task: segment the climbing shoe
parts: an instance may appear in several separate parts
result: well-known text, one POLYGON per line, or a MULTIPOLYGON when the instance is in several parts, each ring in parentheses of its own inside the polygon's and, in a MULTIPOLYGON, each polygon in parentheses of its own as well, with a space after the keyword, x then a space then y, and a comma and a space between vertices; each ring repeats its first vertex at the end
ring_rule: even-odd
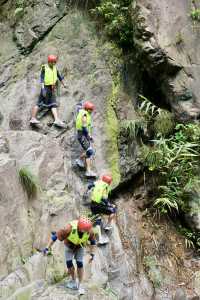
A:
POLYGON ((97 174, 95 172, 91 171, 86 171, 85 176, 88 177, 97 177, 97 174))
POLYGON ((66 124, 60 120, 58 119, 54 121, 53 124, 55 126, 63 128, 66 128, 66 124))
POLYGON ((75 161, 77 166, 81 168, 84 168, 85 166, 84 161, 80 159, 76 159, 76 161, 75 161))
POLYGON ((82 284, 79 284, 79 286, 78 291, 79 295, 84 295, 85 294, 85 290, 82 284))
POLYGON ((104 230, 108 231, 112 230, 113 226, 112 228, 112 225, 108 224, 104 227, 104 230))
POLYGON ((31 124, 40 124, 40 121, 35 118, 31 118, 30 123, 31 124))
POLYGON ((108 237, 103 237, 101 236, 97 242, 98 245, 104 245, 109 243, 109 241, 108 237))
POLYGON ((77 290, 78 288, 76 281, 77 280, 71 280, 67 282, 66 287, 74 290, 77 290))

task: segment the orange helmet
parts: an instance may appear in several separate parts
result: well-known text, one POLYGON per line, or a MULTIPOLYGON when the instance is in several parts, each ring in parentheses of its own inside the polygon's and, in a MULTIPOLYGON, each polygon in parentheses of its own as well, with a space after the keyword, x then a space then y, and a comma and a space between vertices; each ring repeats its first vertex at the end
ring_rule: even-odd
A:
POLYGON ((112 181, 112 177, 109 175, 103 175, 101 178, 101 180, 105 182, 110 185, 112 181))
POLYGON ((93 111, 95 107, 93 103, 88 101, 84 103, 83 106, 84 109, 87 110, 93 111))
POLYGON ((84 217, 80 217, 78 221, 78 230, 85 232, 87 232, 91 230, 92 228, 92 223, 88 218, 84 217))
POLYGON ((48 63, 56 63, 58 58, 57 57, 56 55, 49 55, 48 58, 48 63))

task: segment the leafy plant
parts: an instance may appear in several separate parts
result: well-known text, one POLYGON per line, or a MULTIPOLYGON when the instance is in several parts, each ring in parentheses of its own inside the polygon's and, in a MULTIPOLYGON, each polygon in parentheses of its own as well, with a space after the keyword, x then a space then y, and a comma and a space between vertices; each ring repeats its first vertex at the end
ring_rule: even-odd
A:
POLYGON ((106 33, 109 37, 113 39, 121 46, 130 46, 133 42, 133 27, 131 18, 130 9, 129 8, 132 2, 131 0, 101 0, 99 4, 95 8, 90 10, 93 16, 101 20, 104 27, 106 33))
POLYGON ((190 16, 192 19, 192 20, 196 21, 200 21, 200 9, 193 9, 190 14, 190 16))
POLYGON ((23 8, 24 4, 25 1, 23 0, 19 0, 15 1, 15 4, 17 8, 23 8))
POLYGON ((153 284, 155 288, 157 288, 161 287, 163 279, 161 274, 159 268, 156 257, 154 256, 145 256, 143 262, 146 269, 149 277, 153 284))
POLYGON ((154 121, 154 125, 153 125, 155 133, 157 134, 161 134, 162 136, 166 136, 173 132, 175 126, 175 122, 172 113, 169 112, 163 109, 159 109, 157 110, 158 114, 155 116, 154 121))
POLYGON ((150 171, 152 171, 156 169, 159 165, 161 160, 162 160, 163 153, 158 149, 155 149, 155 147, 151 147, 144 144, 143 144, 140 150, 141 150, 140 154, 140 158, 143 162, 144 165, 147 166, 150 171))
POLYGON ((152 118, 158 109, 156 105, 155 105, 151 102, 144 96, 143 95, 139 95, 140 99, 142 100, 138 107, 140 111, 144 113, 145 117, 149 119, 149 117, 152 118))
POLYGON ((28 196, 28 198, 32 198, 37 195, 36 194, 39 187, 36 177, 32 174, 28 168, 24 167, 19 170, 19 178, 22 185, 28 196))
POLYGON ((195 248, 195 246, 198 248, 200 248, 200 236, 198 232, 194 232, 194 231, 188 228, 184 227, 183 228, 180 224, 178 227, 178 229, 179 233, 183 235, 185 238, 185 244, 186 248, 195 248))
POLYGON ((126 133, 124 134, 130 138, 130 139, 134 139, 138 137, 140 134, 146 130, 146 125, 147 125, 144 119, 139 119, 135 120, 126 120, 121 123, 121 126, 120 131, 126 133))
POLYGON ((188 185, 194 183, 194 180, 198 172, 200 160, 200 126, 197 124, 177 124, 176 127, 172 114, 162 109, 160 109, 153 104, 146 98, 140 95, 142 102, 139 106, 140 111, 149 123, 153 124, 154 134, 156 138, 151 140, 150 146, 143 144, 141 148, 141 157, 144 165, 151 171, 155 171, 159 174, 160 184, 158 188, 159 193, 159 197, 155 200, 154 205, 159 209, 161 213, 167 213, 173 211, 179 212, 180 210, 187 211, 188 207, 185 199, 186 195, 185 190, 188 185))

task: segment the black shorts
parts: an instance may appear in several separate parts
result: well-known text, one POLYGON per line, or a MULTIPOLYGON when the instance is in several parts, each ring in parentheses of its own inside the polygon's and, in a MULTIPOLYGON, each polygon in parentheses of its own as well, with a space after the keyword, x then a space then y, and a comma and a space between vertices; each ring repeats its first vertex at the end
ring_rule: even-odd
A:
POLYGON ((88 149, 89 147, 90 149, 90 142, 86 137, 86 136, 82 134, 82 131, 78 131, 77 136, 79 142, 84 150, 87 151, 88 149))
POLYGON ((116 213, 116 208, 113 207, 108 205, 108 206, 101 204, 97 204, 92 202, 90 206, 91 210, 93 214, 99 214, 110 215, 114 213, 116 213))
POLYGON ((52 90, 52 87, 50 86, 45 86, 46 93, 46 97, 43 97, 42 93, 42 89, 41 91, 38 99, 37 106, 39 106, 41 108, 53 108, 58 106, 56 102, 56 89, 52 90))

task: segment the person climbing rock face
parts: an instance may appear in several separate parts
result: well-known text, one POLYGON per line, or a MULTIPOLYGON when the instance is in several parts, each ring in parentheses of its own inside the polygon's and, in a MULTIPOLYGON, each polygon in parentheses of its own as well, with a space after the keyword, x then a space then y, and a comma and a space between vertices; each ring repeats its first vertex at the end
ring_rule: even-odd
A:
POLYGON ((79 110, 76 120, 76 124, 77 136, 79 142, 84 150, 79 159, 76 160, 76 164, 80 167, 82 168, 86 167, 86 174, 85 172, 86 177, 96 177, 96 175, 91 169, 91 157, 94 155, 94 151, 91 146, 91 142, 93 141, 91 134, 91 125, 92 113, 94 110, 94 104, 88 101, 83 104, 83 108, 79 110))
POLYGON ((43 108, 50 108, 54 118, 54 125, 60 127, 65 127, 65 124, 58 118, 56 98, 56 90, 57 80, 59 79, 63 86, 65 87, 65 85, 64 80, 63 82, 64 77, 60 75, 59 71, 58 71, 56 66, 57 60, 57 56, 53 55, 49 55, 48 58, 48 64, 42 65, 40 78, 41 84, 41 90, 37 104, 33 107, 32 112, 32 117, 29 124, 36 125, 40 123, 36 118, 38 111, 43 108))
POLYGON ((78 289, 79 294, 82 295, 86 292, 82 283, 84 270, 83 271, 83 266, 84 248, 90 240, 90 263, 94 258, 94 253, 96 242, 94 233, 92 227, 92 222, 88 219, 84 217, 80 217, 79 219, 71 222, 63 229, 58 230, 57 232, 53 232, 50 240, 47 246, 43 251, 44 254, 47 254, 52 245, 54 244, 57 239, 60 241, 64 241, 65 247, 65 255, 67 268, 68 272, 72 279, 67 283, 67 288, 74 289, 78 289), (76 261, 77 268, 78 282, 76 278, 75 268, 73 264, 73 259, 77 260, 76 261))
POLYGON ((112 223, 116 216, 116 207, 108 201, 108 197, 110 189, 110 186, 112 182, 112 177, 109 175, 103 175, 100 180, 97 181, 93 183, 88 186, 88 190, 92 189, 91 194, 91 203, 90 207, 93 214, 100 214, 109 215, 107 224, 104 229, 107 230, 111 230, 112 228, 112 223))

